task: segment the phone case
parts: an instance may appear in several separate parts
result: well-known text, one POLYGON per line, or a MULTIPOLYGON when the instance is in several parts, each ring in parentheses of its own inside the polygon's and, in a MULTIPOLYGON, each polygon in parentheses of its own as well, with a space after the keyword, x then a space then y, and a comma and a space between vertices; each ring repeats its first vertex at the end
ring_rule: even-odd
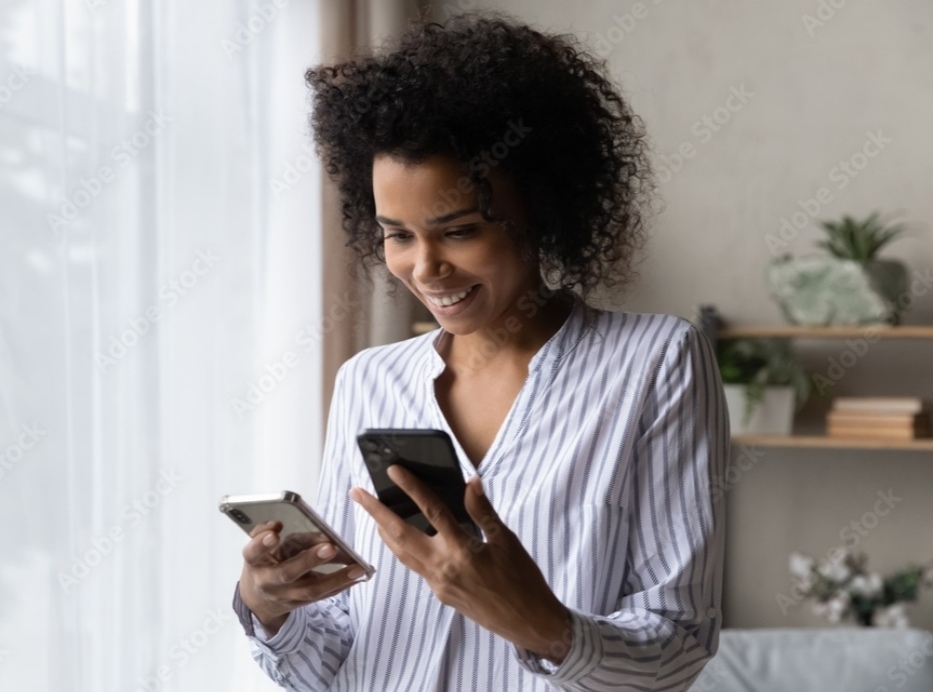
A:
POLYGON ((337 550, 337 554, 327 563, 313 570, 321 574, 331 573, 356 562, 364 569, 364 575, 360 580, 368 580, 376 571, 360 556, 295 492, 284 491, 280 493, 223 496, 219 509, 228 516, 248 534, 258 525, 270 521, 281 521, 280 543, 275 556, 277 560, 283 561, 318 543, 331 542, 337 550))
POLYGON ((392 482, 387 473, 387 468, 393 464, 400 464, 427 484, 451 510, 458 522, 473 536, 481 539, 481 533, 466 510, 463 501, 466 485, 451 439, 445 431, 430 429, 368 429, 357 435, 358 444, 380 501, 410 524, 430 535, 434 535, 436 531, 411 498, 392 482))

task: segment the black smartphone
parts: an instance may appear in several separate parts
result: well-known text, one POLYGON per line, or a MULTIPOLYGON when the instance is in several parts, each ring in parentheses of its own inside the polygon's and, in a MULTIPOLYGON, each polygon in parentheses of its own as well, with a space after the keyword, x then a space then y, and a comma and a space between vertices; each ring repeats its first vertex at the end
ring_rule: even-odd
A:
POLYGON ((358 435, 357 440, 379 500, 408 523, 429 535, 436 535, 436 530, 421 512, 416 503, 389 478, 387 471, 390 465, 399 464, 416 476, 432 489, 451 511, 456 519, 471 536, 482 540, 481 532, 469 515, 464 505, 466 485, 451 439, 445 431, 430 429, 367 429, 358 435))
POLYGON ((221 500, 219 509, 228 516, 248 534, 258 525, 272 520, 282 523, 279 546, 273 556, 277 562, 281 562, 319 543, 331 542, 338 552, 329 562, 312 570, 321 574, 331 573, 351 564, 357 564, 363 568, 364 574, 358 581, 365 581, 373 576, 375 569, 359 556, 296 492, 284 491, 280 493, 245 495, 226 495, 221 500))

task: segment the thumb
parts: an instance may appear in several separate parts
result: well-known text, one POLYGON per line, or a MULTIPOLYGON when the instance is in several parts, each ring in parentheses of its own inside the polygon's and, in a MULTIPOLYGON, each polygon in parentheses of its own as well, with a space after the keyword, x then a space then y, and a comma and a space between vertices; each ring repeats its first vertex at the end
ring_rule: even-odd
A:
POLYGON ((501 520, 485 493, 479 475, 471 478, 467 485, 467 491, 465 495, 465 506, 473 521, 479 526, 488 542, 495 543, 507 538, 510 532, 501 520))

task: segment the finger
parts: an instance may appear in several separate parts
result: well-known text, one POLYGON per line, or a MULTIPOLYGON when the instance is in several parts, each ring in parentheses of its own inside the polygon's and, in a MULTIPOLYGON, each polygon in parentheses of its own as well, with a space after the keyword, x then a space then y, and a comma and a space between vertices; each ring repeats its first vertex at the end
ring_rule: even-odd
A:
POLYGON ((464 502, 467 511, 473 520, 481 529, 488 542, 496 542, 505 538, 510 534, 509 530, 501 520, 485 493, 479 475, 472 477, 467 484, 464 502))
POLYGON ((446 537, 465 537, 465 533, 446 504, 424 483, 416 476, 400 465, 394 464, 388 468, 388 475, 416 504, 427 519, 438 532, 446 537))
POLYGON ((331 561, 337 554, 335 546, 330 543, 324 543, 304 550, 278 565, 275 571, 277 579, 281 584, 288 584, 296 581, 316 568, 331 561))
POLYGON ((260 533, 267 530, 274 529, 277 531, 281 529, 281 522, 275 521, 269 521, 258 524, 251 530, 249 534, 251 537, 255 537, 260 533))
POLYGON ((291 604, 301 605, 331 597, 356 584, 366 580, 365 573, 362 567, 355 564, 328 575, 306 575, 295 582, 294 587, 287 590, 283 595, 291 604))
POLYGON ((278 531, 281 530, 281 526, 270 529, 259 531, 246 545, 243 549, 242 554, 245 562, 252 566, 259 566, 275 562, 274 553, 278 545, 279 541, 278 531))
POLYGON ((430 538, 403 520, 375 497, 361 488, 351 488, 350 497, 356 502, 374 519, 384 540, 394 552, 403 551, 410 552, 419 556, 426 556, 430 548, 430 538))

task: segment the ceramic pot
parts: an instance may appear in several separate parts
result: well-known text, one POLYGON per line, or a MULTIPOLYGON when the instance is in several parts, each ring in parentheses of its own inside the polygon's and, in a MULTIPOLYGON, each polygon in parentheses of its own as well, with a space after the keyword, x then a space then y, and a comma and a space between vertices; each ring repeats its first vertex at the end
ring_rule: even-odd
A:
POLYGON ((746 385, 726 384, 724 388, 732 435, 749 435, 756 434, 779 435, 791 435, 795 406, 795 392, 793 386, 770 386, 765 389, 763 400, 751 410, 750 415, 746 415, 746 385))

